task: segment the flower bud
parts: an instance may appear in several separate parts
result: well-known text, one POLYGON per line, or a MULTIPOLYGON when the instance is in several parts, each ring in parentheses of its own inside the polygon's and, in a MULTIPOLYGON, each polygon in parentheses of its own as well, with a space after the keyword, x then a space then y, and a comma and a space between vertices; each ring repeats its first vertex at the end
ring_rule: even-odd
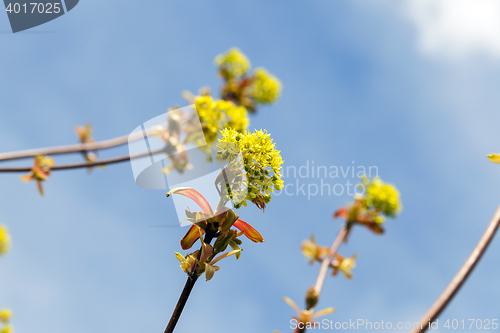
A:
POLYGON ((307 290, 306 295, 306 307, 308 310, 312 308, 317 304, 318 300, 318 295, 314 286, 312 286, 307 290))

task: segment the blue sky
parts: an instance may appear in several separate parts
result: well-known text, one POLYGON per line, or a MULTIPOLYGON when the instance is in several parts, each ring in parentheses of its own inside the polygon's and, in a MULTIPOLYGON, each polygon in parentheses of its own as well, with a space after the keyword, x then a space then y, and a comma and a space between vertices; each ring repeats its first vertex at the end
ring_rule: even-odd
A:
MULTIPOLYGON (((215 93, 219 85, 212 58, 235 45, 248 55, 254 67, 263 66, 280 78, 285 88, 278 104, 262 108, 251 119, 251 128, 267 129, 275 140, 287 166, 319 165, 332 166, 377 166, 381 177, 399 188, 405 209, 397 220, 387 222, 385 235, 380 238, 363 229, 356 229, 347 245, 340 247, 343 254, 359 253, 353 281, 328 277, 318 308, 333 306, 338 310, 327 318, 340 322, 359 319, 399 322, 417 321, 461 266, 479 238, 500 201, 500 168, 487 160, 486 154, 500 151, 499 113, 500 11, 494 0, 384 1, 286 1, 260 1, 229 3, 218 1, 164 1, 144 2, 83 0, 69 14, 24 33, 9 34, 7 15, 0 15, 1 60, 0 71, 0 152, 73 143, 77 142, 73 127, 91 120, 98 141, 126 134, 142 123, 165 112, 169 106, 185 104, 180 92, 210 85, 215 93)), ((45 186, 46 197, 39 197, 34 184, 23 184, 15 174, 0 174, 0 221, 8 225, 13 238, 12 252, 0 260, 0 304, 14 310, 16 332, 162 332, 186 280, 174 255, 186 229, 150 227, 177 223, 174 207, 163 191, 146 190, 135 186, 130 165, 120 164, 87 174, 85 170, 55 172, 45 186)), ((314 283, 318 267, 309 267, 300 252, 300 242, 314 232, 321 244, 330 245, 341 223, 330 218, 334 210, 349 201, 348 195, 286 196, 275 196, 265 213, 249 208, 239 215, 258 229, 267 241, 262 244, 244 243, 241 260, 225 260, 211 282, 198 282, 177 327, 178 333, 198 330, 230 332, 287 331, 293 311, 280 299, 286 295, 301 305, 306 289, 314 283)), ((493 319, 498 316, 500 243, 496 239, 467 283, 440 318, 447 319, 493 319)), ((103 152, 102 157, 126 153, 125 147, 103 152)), ((77 155, 56 160, 56 164, 81 160, 77 155)), ((298 179, 307 184, 320 184, 321 178, 298 179)), ((333 185, 346 179, 323 179, 333 185)))

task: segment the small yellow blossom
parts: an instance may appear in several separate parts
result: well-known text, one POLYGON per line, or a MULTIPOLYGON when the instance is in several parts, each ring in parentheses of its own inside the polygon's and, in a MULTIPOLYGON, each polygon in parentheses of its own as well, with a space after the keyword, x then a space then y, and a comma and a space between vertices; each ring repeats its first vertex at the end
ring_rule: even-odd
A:
POLYGON ((280 81, 276 77, 272 75, 262 68, 257 68, 254 73, 254 78, 252 86, 252 94, 255 100, 259 103, 263 104, 267 104, 271 103, 275 101, 279 98, 281 92, 282 86, 280 81))
MULTIPOLYGON (((92 138, 93 131, 91 123, 86 123, 85 126, 75 126, 75 132, 76 132, 80 142, 81 144, 92 143, 96 141, 92 138)), ((97 160, 97 155, 94 153, 89 151, 85 151, 83 152, 84 156, 88 162, 93 162, 97 160)))
POLYGON ((491 160, 491 161, 495 163, 499 163, 500 165, 500 154, 490 154, 486 156, 491 160))
POLYGON ((330 307, 314 313, 314 308, 306 310, 301 310, 289 297, 284 297, 283 300, 291 307, 295 310, 298 316, 294 318, 306 328, 310 328, 314 327, 314 322, 313 320, 317 318, 333 312, 336 310, 330 307))
MULTIPOLYGON (((7 227, 4 225, 0 225, 0 255, 7 253, 9 251, 11 242, 10 236, 8 232, 7 227)), ((0 313, 0 319, 2 315, 2 314, 1 310, 0 313)))
POLYGON ((9 319, 10 320, 12 316, 12 312, 8 309, 0 309, 0 323, 3 323, 3 327, 4 328, 0 327, 0 333, 11 333, 12 331, 12 327, 9 323, 9 319))
POLYGON ((12 312, 8 309, 0 309, 0 322, 8 322, 12 316, 12 312))
POLYGON ((44 155, 36 155, 34 161, 34 165, 32 169, 28 175, 21 177, 21 180, 27 182, 34 180, 36 181, 40 194, 43 195, 43 191, 42 182, 47 180, 51 172, 51 167, 54 166, 54 162, 52 158, 44 155))
POLYGON ((332 263, 332 269, 333 267, 332 274, 335 276, 339 271, 343 274, 349 279, 352 279, 352 268, 353 270, 356 266, 356 262, 355 261, 357 257, 357 254, 352 255, 351 257, 345 258, 337 253, 335 260, 332 263))
MULTIPOLYGON (((246 207, 246 199, 254 202, 259 208, 263 208, 271 199, 271 193, 282 188, 283 184, 281 177, 280 169, 283 163, 280 151, 276 150, 274 142, 266 131, 260 130, 252 133, 247 131, 240 133, 233 129, 227 128, 221 131, 222 137, 218 142, 218 152, 224 160, 231 155, 235 155, 241 152, 247 180, 247 193, 245 199, 240 203, 246 207)), ((240 204, 236 204, 234 208, 239 208, 240 204)))
POLYGON ((304 240, 302 243, 301 250, 305 257, 310 260, 310 264, 312 264, 316 262, 317 261, 322 261, 329 250, 327 247, 319 246, 316 242, 314 235, 311 235, 310 240, 304 240))
POLYGON ((13 331, 12 326, 10 325, 6 325, 0 332, 1 333, 12 333, 13 331))
POLYGON ((215 63, 219 68, 221 75, 227 79, 240 77, 245 74, 250 70, 251 66, 249 59, 237 48, 232 48, 224 54, 218 55, 215 59, 215 63))

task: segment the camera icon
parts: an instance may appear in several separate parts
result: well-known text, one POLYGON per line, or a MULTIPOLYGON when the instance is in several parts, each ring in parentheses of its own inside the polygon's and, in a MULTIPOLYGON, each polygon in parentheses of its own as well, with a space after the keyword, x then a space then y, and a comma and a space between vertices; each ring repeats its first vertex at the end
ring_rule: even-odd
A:
MULTIPOLYGON (((195 107, 191 106, 171 110, 144 123, 133 130, 129 136, 128 145, 132 169, 136 185, 146 189, 172 190, 176 188, 193 188, 202 195, 213 209, 215 215, 223 214, 229 208, 227 204, 231 203, 236 205, 243 201, 247 193, 246 173, 243 164, 243 157, 238 147, 233 147, 231 154, 219 154, 217 145, 206 141, 200 118, 195 107)), ((197 216, 192 213, 203 209, 186 196, 172 196, 177 215, 181 226, 187 226, 211 217, 197 216), (187 215, 190 219, 186 220, 187 215)))
POLYGON ((73 9, 79 2, 79 0, 9 0, 4 0, 6 10, 13 33, 23 31, 48 22, 61 16, 73 9))

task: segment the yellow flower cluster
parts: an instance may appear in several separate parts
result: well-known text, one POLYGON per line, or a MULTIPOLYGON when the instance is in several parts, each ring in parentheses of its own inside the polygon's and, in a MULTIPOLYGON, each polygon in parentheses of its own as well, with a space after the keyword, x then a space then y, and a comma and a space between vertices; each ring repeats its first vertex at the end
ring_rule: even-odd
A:
POLYGON ((4 324, 3 328, 0 328, 0 333, 11 333, 12 331, 12 327, 9 323, 10 318, 12 317, 12 313, 10 310, 6 309, 0 309, 0 323, 4 324))
POLYGON ((374 210, 388 217, 395 218, 397 214, 401 211, 402 207, 398 190, 393 185, 384 183, 381 179, 377 177, 370 181, 364 176, 363 181, 366 188, 365 205, 368 210, 374 210))
POLYGON ((239 208, 241 204, 247 206, 246 199, 255 203, 260 207, 270 202, 271 198, 271 192, 282 189, 283 181, 281 178, 280 169, 283 162, 280 151, 276 150, 274 141, 266 131, 260 130, 252 133, 247 131, 241 133, 231 128, 227 128, 221 131, 222 137, 218 142, 218 152, 224 159, 231 155, 241 152, 247 179, 247 194, 244 201, 234 207, 239 208), (261 200, 265 203, 261 205, 261 200))
POLYGON ((232 48, 224 54, 218 55, 215 59, 215 63, 218 67, 222 75, 227 78, 236 78, 240 77, 245 74, 250 70, 251 66, 249 59, 237 48, 232 48))
POLYGON ((195 104, 205 136, 207 143, 214 142, 217 138, 220 130, 224 128, 230 127, 239 132, 243 132, 248 128, 249 122, 246 110, 243 106, 236 106, 231 102, 223 100, 214 101, 211 96, 199 96, 195 98, 195 104))
POLYGON ((257 68, 254 73, 254 77, 252 85, 252 94, 255 100, 259 103, 263 104, 267 104, 271 103, 275 101, 279 98, 281 91, 282 86, 280 81, 276 77, 269 73, 263 68, 257 68))
MULTIPOLYGON (((7 253, 10 247, 10 236, 8 232, 7 227, 4 225, 0 225, 0 255, 7 253)), ((0 314, 1 316, 1 312, 0 314)))

